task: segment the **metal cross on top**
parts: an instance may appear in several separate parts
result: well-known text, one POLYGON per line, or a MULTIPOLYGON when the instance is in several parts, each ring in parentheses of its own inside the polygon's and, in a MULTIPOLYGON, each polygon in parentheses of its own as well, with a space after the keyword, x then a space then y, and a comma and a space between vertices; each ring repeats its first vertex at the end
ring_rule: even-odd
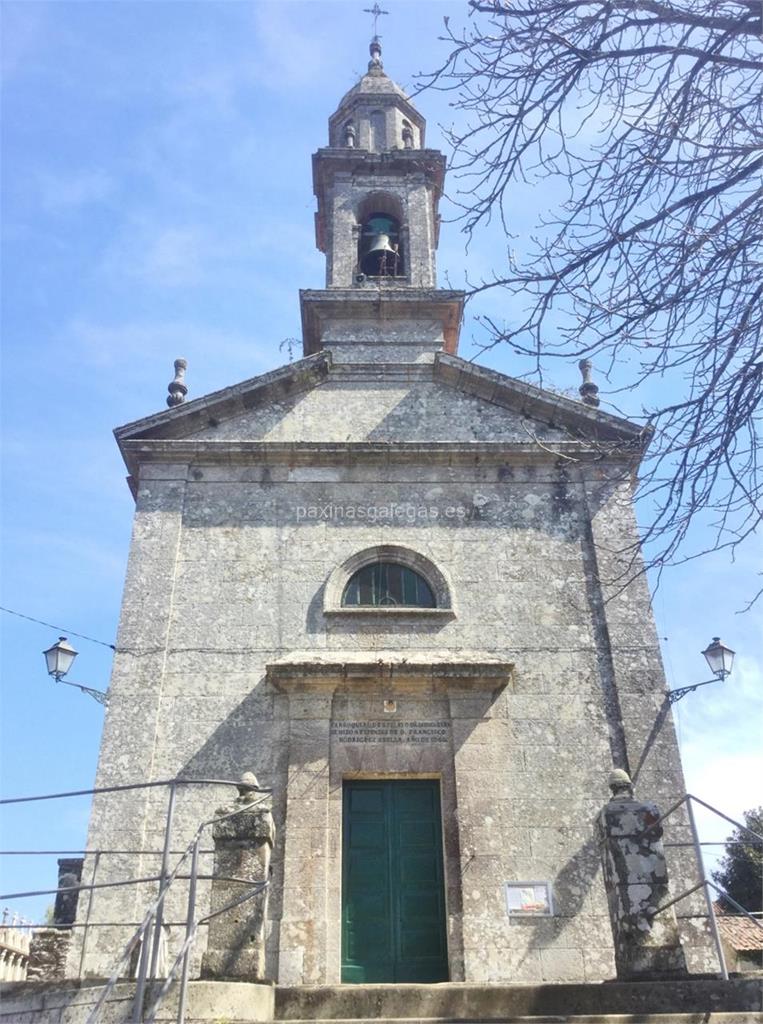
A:
POLYGON ((378 34, 377 30, 378 26, 378 17, 382 15, 387 15, 389 12, 380 8, 378 2, 375 2, 373 7, 369 9, 364 9, 364 13, 368 13, 372 15, 374 20, 374 24, 373 29, 375 38, 378 34))

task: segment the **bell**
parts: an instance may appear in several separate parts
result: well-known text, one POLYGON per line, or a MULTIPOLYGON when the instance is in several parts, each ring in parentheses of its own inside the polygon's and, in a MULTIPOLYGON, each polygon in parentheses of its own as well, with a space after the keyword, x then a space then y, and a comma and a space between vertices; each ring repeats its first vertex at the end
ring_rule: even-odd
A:
POLYGON ((399 256, 397 249, 390 242, 389 236, 384 233, 378 233, 373 238, 361 262, 361 271, 369 276, 382 276, 387 275, 396 276, 399 256))

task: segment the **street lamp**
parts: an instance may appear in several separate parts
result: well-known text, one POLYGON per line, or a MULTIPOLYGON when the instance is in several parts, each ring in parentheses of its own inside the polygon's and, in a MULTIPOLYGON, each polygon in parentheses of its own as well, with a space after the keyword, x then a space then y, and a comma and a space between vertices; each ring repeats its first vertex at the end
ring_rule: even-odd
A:
POLYGON ((723 681, 731 672, 735 655, 734 651, 722 644, 719 637, 714 637, 706 649, 702 652, 715 678, 689 686, 668 691, 667 698, 671 706, 688 693, 692 692, 702 686, 718 681, 723 681))
POLYGON ((722 644, 719 637, 714 637, 711 643, 702 653, 706 659, 711 670, 718 680, 723 680, 731 673, 735 652, 722 644))
POLYGON ((48 672, 58 683, 68 673, 78 653, 68 642, 67 637, 61 636, 56 643, 44 652, 48 672))
POLYGON ((61 636, 55 644, 43 652, 46 662, 47 672, 57 682, 76 687, 82 692, 88 694, 105 707, 108 703, 108 693, 79 684, 70 682, 63 678, 69 671, 78 653, 68 642, 67 637, 61 636))

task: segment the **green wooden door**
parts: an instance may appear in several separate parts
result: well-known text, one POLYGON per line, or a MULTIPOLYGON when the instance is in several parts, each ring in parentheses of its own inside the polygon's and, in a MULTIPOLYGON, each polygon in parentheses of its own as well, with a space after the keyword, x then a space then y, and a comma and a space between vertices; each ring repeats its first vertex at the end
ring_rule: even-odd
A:
POLYGON ((344 789, 343 848, 342 982, 432 982, 448 980, 443 864, 439 788, 437 780, 345 781, 344 789))

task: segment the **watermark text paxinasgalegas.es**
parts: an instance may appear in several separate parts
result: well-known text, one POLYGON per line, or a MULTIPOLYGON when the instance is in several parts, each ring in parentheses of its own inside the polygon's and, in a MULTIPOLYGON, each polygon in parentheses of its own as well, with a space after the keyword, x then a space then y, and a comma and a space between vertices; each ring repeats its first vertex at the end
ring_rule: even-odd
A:
POLYGON ((372 523, 383 522, 405 522, 409 523, 441 520, 456 521, 465 521, 484 518, 484 501, 477 500, 472 504, 445 505, 421 504, 410 502, 374 504, 341 504, 333 503, 291 506, 297 521, 363 521, 372 523))

